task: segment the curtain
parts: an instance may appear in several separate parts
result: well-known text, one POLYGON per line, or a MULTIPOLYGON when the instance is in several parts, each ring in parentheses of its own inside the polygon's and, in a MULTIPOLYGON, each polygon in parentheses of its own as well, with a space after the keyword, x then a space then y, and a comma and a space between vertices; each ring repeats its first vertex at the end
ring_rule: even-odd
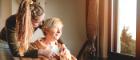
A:
POLYGON ((96 49, 96 55, 98 58, 100 54, 100 50, 99 39, 99 0, 85 0, 87 1, 86 4, 87 2, 86 6, 87 4, 86 9, 86 22, 87 34, 88 40, 95 40, 94 44, 96 49), (95 38, 96 36, 96 40, 95 38))
POLYGON ((107 58, 108 50, 108 36, 109 38, 108 33, 109 32, 110 32, 108 28, 109 24, 110 23, 107 23, 111 21, 110 17, 111 19, 110 13, 111 15, 110 6, 111 0, 86 0, 86 27, 88 40, 95 40, 94 45, 95 43, 96 50, 96 54, 97 58, 107 58), (96 40, 95 38, 96 36, 96 40))
POLYGON ((100 49, 99 40, 99 0, 86 0, 86 24, 87 38, 88 38, 86 42, 84 44, 80 51, 80 53, 77 58, 79 59, 77 60, 92 60, 98 58, 100 54, 100 50, 99 47, 100 49), (90 53, 92 54, 89 54, 90 53))

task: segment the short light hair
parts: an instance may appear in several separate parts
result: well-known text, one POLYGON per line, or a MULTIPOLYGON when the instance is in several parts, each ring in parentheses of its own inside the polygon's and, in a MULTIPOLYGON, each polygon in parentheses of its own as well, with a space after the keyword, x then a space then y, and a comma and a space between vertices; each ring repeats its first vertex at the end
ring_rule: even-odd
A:
POLYGON ((42 28, 43 33, 45 28, 46 30, 46 28, 49 29, 55 27, 59 26, 57 25, 62 25, 63 27, 63 23, 61 19, 57 17, 51 17, 53 18, 49 18, 45 20, 43 24, 41 30, 42 28))

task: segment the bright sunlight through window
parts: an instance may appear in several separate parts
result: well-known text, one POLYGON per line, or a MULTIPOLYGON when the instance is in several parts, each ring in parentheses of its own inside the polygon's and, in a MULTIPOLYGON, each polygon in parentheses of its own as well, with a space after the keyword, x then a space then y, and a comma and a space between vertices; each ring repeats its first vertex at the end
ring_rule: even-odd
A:
POLYGON ((118 3, 118 35, 117 39, 118 37, 117 44, 117 52, 120 53, 132 55, 134 56, 135 54, 136 45, 135 47, 136 41, 136 11, 137 1, 135 0, 119 0, 118 3))

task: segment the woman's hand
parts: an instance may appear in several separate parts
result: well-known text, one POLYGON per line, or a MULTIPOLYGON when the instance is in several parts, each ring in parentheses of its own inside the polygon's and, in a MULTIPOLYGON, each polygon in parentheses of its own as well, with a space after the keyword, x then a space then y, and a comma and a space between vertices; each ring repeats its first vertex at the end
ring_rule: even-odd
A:
POLYGON ((71 56, 70 52, 66 47, 64 44, 61 46, 60 55, 60 60, 71 60, 71 56))

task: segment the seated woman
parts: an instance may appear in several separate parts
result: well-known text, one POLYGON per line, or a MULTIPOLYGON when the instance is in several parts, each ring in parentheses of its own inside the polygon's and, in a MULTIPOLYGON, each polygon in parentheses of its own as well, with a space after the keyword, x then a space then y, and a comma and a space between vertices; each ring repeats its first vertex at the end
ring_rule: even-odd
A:
POLYGON ((33 48, 38 49, 45 49, 47 53, 46 54, 43 58, 43 54, 41 57, 40 55, 39 57, 46 60, 78 60, 72 55, 71 54, 69 50, 68 50, 64 44, 59 41, 61 40, 59 40, 62 34, 63 23, 62 22, 59 18, 53 17, 54 18, 50 18, 44 21, 44 23, 42 27, 42 30, 45 36, 45 37, 40 38, 42 39, 37 40, 31 44, 33 48))

